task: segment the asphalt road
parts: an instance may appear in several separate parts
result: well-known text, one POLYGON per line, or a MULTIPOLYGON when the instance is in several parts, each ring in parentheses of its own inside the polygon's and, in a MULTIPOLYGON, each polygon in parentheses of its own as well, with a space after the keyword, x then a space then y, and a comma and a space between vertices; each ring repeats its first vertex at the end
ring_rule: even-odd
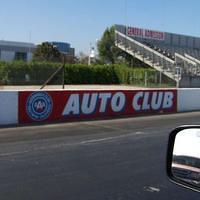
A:
POLYGON ((200 112, 188 113, 123 119, 60 124, 27 127, 7 128, 0 129, 0 199, 18 200, 49 200, 47 199, 64 200, 124 200, 128 199, 141 200, 154 200, 158 199, 167 200, 175 200, 179 199, 184 200, 196 200, 200 198, 200 194, 194 192, 171 183, 168 179, 165 172, 165 167, 166 149, 169 132, 178 125, 193 124, 200 124, 200 112))

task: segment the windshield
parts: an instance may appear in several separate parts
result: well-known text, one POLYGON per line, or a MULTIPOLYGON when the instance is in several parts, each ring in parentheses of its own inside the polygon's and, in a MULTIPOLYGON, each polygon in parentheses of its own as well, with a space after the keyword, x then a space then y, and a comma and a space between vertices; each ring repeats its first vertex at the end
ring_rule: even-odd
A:
MULTIPOLYGON (((34 199, 39 200, 50 199, 89 200, 97 199, 102 200, 106 199, 110 200, 177 199, 200 199, 196 194, 185 190, 171 183, 167 178, 165 170, 165 158, 168 133, 178 126, 189 124, 199 124, 200 110, 200 37, 199 14, 200 2, 193 0, 177 0, 173 1, 161 0, 148 1, 144 0, 24 0, 17 1, 8 0, 1 0, 0 9, 0 163, 0 199, 34 199)), ((192 152, 194 147, 199 147, 196 143, 185 148, 186 137, 181 146, 175 151, 178 159, 180 148, 186 156, 192 152)))

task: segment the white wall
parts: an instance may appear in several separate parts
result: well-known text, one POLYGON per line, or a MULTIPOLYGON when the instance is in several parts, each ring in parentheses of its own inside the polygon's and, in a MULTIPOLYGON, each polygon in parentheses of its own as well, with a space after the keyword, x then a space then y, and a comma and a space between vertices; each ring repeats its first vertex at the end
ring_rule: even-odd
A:
POLYGON ((13 61, 15 58, 15 52, 13 51, 1 51, 1 60, 6 61, 13 61))
MULTIPOLYGON (((0 91, 0 125, 17 124, 18 124, 18 92, 16 91, 0 91)), ((178 89, 177 94, 177 112, 192 111, 200 111, 200 89, 178 89)))
POLYGON ((187 89, 178 89, 177 94, 177 110, 178 112, 189 111, 200 111, 200 89, 196 88, 198 89, 189 88, 187 89))
POLYGON ((29 53, 28 51, 27 56, 27 61, 31 61, 33 58, 33 53, 29 53))
MULTIPOLYGON (((0 60, 6 61, 10 62, 8 61, 11 61, 15 60, 15 52, 11 51, 1 51, 1 55, 0 60)), ((33 53, 27 53, 27 61, 28 61, 32 60, 33 56, 33 53)))
POLYGON ((12 91, 0 91, 0 125, 15 124, 19 123, 18 122, 18 92, 12 91))

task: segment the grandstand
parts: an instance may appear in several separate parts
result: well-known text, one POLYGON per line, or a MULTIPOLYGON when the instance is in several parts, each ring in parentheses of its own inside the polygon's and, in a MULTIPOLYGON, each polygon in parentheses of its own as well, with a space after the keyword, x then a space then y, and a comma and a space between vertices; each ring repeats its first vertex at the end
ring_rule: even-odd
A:
POLYGON ((200 87, 200 38, 178 34, 156 31, 147 29, 143 29, 134 27, 129 27, 121 25, 115 25, 115 42, 116 46, 136 58, 170 78, 177 82, 177 87, 200 87))

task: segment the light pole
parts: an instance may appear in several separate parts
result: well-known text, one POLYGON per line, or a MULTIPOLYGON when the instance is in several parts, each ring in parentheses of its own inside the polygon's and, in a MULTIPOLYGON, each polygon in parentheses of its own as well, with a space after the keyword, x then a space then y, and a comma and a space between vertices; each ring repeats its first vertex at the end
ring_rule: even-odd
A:
POLYGON ((62 89, 65 89, 65 70, 66 58, 66 54, 64 53, 62 53, 63 57, 63 61, 62 74, 62 89))

